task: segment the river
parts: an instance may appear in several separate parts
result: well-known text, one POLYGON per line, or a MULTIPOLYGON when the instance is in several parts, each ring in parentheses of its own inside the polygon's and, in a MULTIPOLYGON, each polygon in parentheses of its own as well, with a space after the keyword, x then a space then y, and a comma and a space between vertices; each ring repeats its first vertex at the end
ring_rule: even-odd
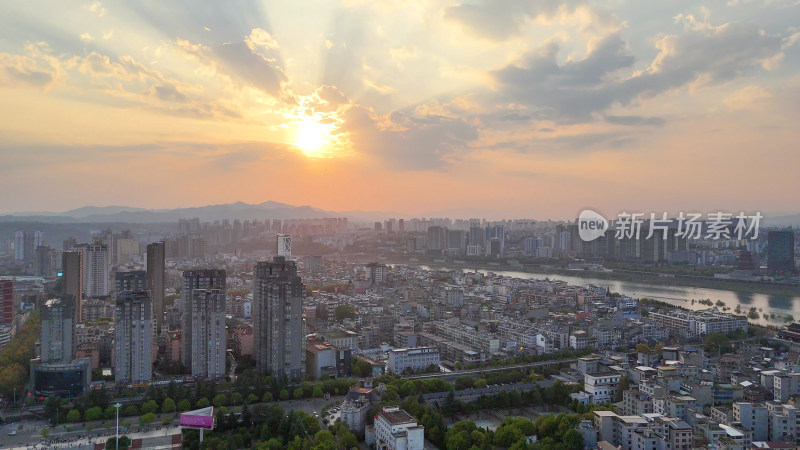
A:
MULTIPOLYGON (((790 314, 800 321, 800 295, 772 295, 743 291, 693 287, 677 285, 673 286, 647 283, 602 279, 581 275, 572 276, 559 274, 497 270, 477 269, 477 271, 486 274, 490 272, 498 275, 523 279, 542 279, 546 278, 564 281, 571 285, 584 286, 590 284, 606 287, 615 292, 637 298, 650 298, 686 308, 696 310, 709 308, 709 306, 700 304, 696 301, 692 304, 691 300, 709 299, 714 302, 722 301, 733 313, 737 306, 741 307, 742 314, 746 314, 752 306, 757 309, 761 318, 749 322, 765 325, 783 325, 785 316, 790 314), (775 317, 771 318, 772 313, 775 317)), ((474 269, 447 267, 440 267, 440 269, 473 271, 474 269)), ((432 270, 430 266, 415 264, 406 264, 410 266, 417 266, 424 270, 432 270)))

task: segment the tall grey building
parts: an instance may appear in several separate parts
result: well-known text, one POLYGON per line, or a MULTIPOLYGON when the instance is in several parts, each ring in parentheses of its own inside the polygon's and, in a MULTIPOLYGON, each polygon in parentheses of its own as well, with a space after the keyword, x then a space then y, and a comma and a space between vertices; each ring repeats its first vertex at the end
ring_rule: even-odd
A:
POLYGON ((218 290, 226 293, 226 274, 225 270, 206 269, 204 270, 192 270, 183 272, 183 287, 181 309, 181 350, 182 354, 181 359, 185 368, 189 369, 193 367, 193 349, 194 351, 193 339, 195 334, 193 328, 192 309, 194 294, 194 290, 218 290))
POLYGON ((192 352, 191 365, 191 372, 193 376, 213 379, 225 377, 226 347, 226 329, 225 324, 226 302, 226 291, 219 289, 193 289, 191 299, 190 312, 192 352))
POLYGON ((81 311, 81 305, 83 289, 83 253, 79 251, 64 251, 62 254, 62 276, 63 294, 72 296, 75 304, 75 311, 73 317, 79 322, 82 316, 81 311))
POLYGON ((139 270, 135 271, 115 272, 115 289, 117 296, 126 291, 141 291, 148 290, 146 272, 144 271, 139 270))
POLYGON ((148 291, 144 290, 117 292, 115 315, 115 381, 135 383, 150 381, 152 375, 152 306, 148 291))
POLYGON ((150 292, 153 306, 153 312, 156 325, 156 333, 160 335, 164 318, 165 267, 165 243, 161 241, 147 245, 147 288, 150 292))
POLYGON ((305 325, 302 315, 302 300, 306 290, 298 274, 295 262, 286 260, 284 257, 278 256, 271 262, 258 262, 254 267, 253 310, 253 352, 259 370, 266 371, 275 376, 284 375, 291 379, 302 378, 305 370, 305 325))
POLYGON ((87 245, 84 255, 84 284, 85 292, 87 297, 101 297, 109 295, 110 287, 110 255, 108 246, 100 243, 87 245))
POLYGON ((65 295, 59 298, 46 300, 41 313, 41 326, 40 339, 41 363, 68 363, 73 360, 75 347, 74 328, 75 322, 74 314, 75 310, 73 296, 65 295))

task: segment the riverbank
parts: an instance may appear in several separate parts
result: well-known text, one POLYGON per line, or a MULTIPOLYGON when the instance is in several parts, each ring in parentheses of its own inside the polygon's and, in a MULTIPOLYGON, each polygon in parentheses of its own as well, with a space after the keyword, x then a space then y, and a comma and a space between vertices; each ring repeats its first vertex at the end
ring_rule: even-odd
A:
POLYGON ((458 268, 464 270, 509 271, 537 274, 547 274, 589 278, 621 282, 629 282, 660 286, 714 289, 746 293, 756 293, 768 295, 789 296, 795 296, 800 295, 800 287, 754 282, 679 275, 671 276, 662 276, 658 273, 609 271, 577 270, 564 269, 541 265, 537 266, 525 266, 496 263, 479 264, 453 261, 438 262, 425 260, 407 260, 394 263, 448 269, 458 268))

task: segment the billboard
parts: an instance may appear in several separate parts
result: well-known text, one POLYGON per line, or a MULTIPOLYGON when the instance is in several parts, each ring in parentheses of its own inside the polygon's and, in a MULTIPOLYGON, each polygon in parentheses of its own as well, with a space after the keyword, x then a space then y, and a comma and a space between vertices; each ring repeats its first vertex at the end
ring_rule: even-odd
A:
POLYGON ((180 414, 180 426, 183 427, 199 428, 204 429, 213 429, 214 416, 213 411, 213 406, 200 409, 180 414))

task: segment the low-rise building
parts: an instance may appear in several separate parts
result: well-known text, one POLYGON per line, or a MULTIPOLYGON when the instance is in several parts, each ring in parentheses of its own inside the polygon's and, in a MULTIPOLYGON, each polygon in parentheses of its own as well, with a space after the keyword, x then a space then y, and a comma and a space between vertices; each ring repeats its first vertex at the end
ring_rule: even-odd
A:
POLYGON ((396 406, 391 407, 384 407, 378 413, 375 419, 375 442, 377 450, 422 450, 424 447, 424 427, 417 424, 416 420, 409 414, 405 411, 396 406))

